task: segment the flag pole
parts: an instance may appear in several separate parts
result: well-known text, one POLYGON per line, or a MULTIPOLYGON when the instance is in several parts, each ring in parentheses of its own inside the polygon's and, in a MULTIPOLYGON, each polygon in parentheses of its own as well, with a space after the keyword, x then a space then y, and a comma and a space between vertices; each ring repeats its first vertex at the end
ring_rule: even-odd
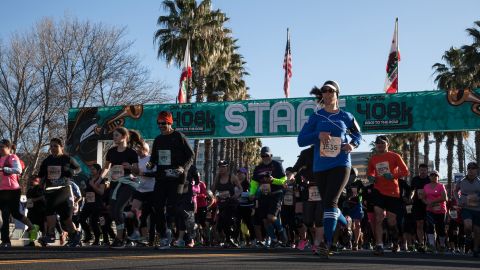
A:
MULTIPOLYGON (((396 39, 396 50, 397 56, 398 58, 399 51, 399 47, 398 30, 398 17, 396 17, 395 27, 396 39)), ((397 77, 398 79, 399 77, 399 63, 398 61, 397 70, 397 77)), ((397 93, 399 92, 399 81, 397 78, 397 93)))

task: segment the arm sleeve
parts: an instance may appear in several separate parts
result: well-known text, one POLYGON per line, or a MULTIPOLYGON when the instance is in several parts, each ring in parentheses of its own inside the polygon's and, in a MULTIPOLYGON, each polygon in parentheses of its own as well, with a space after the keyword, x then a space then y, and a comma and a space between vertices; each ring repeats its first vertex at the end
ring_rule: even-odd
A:
POLYGON ((185 159, 184 163, 182 165, 185 170, 186 170, 192 165, 193 161, 194 154, 192 149, 188 143, 188 142, 185 136, 183 134, 181 135, 183 144, 185 159))
POLYGON ((357 121, 356 120, 352 114, 352 120, 350 124, 349 131, 350 131, 349 135, 351 138, 350 144, 355 145, 353 146, 357 147, 360 145, 362 138, 361 131, 360 133, 360 128, 357 121))
POLYGON ((396 154, 397 160, 398 171, 393 175, 395 179, 396 178, 397 179, 401 177, 405 177, 409 175, 409 171, 407 166, 403 160, 400 155, 396 154))
POLYGON ((272 184, 277 185, 284 185, 284 184, 286 181, 286 176, 284 176, 280 178, 274 178, 272 184))
POLYGON ((249 194, 252 196, 254 196, 256 194, 259 184, 258 182, 252 179, 250 182, 250 186, 249 190, 250 190, 249 194))
POLYGON ((20 174, 22 173, 22 169, 21 164, 19 158, 15 155, 10 155, 10 156, 6 158, 10 159, 9 162, 10 167, 4 167, 3 170, 5 173, 10 174, 20 174))
POLYGON ((149 162, 154 165, 157 165, 158 159, 157 142, 157 138, 156 138, 153 143, 152 148, 152 150, 149 162))
POLYGON ((298 146, 302 147, 314 144, 318 141, 318 134, 315 130, 315 123, 313 116, 314 118, 313 114, 304 125, 301 130, 298 136, 297 140, 298 146))

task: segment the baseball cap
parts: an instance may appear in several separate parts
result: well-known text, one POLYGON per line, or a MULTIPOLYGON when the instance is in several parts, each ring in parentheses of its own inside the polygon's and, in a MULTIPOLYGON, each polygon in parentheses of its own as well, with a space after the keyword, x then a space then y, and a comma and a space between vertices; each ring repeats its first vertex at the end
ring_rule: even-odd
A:
POLYGON ((376 137, 375 142, 377 144, 389 143, 389 139, 384 135, 380 135, 376 137))
POLYGON ((225 167, 229 165, 229 162, 226 160, 221 160, 218 162, 218 166, 223 167, 225 167))
POLYGON ((243 168, 240 168, 236 171, 240 173, 247 174, 248 173, 247 169, 242 167, 243 168))
POLYGON ((261 155, 272 155, 270 148, 267 146, 263 146, 265 147, 262 147, 261 151, 261 155))
POLYGON ((430 175, 436 175, 440 177, 440 173, 436 170, 432 170, 429 174, 430 175))
POLYGON ((475 162, 470 162, 469 164, 468 162, 467 169, 478 169, 478 164, 475 162))

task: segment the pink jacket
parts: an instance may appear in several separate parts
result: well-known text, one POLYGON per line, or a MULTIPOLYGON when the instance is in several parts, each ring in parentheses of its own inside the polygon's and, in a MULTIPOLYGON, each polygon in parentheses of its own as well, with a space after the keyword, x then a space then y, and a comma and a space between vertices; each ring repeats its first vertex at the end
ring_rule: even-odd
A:
POLYGON ((11 154, 7 156, 0 157, 0 168, 4 168, 0 173, 0 190, 15 190, 20 189, 19 180, 19 176, 22 172, 22 168, 21 165, 20 160, 15 154, 11 154))

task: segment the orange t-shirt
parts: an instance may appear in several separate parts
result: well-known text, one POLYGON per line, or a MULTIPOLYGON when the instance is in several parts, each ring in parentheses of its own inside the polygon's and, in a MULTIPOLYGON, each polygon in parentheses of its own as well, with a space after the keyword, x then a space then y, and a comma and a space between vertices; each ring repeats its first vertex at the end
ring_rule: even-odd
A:
POLYGON ((367 175, 376 177, 374 188, 378 190, 381 194, 386 196, 400 198, 400 193, 398 181, 398 178, 407 176, 409 175, 409 171, 405 163, 399 154, 392 152, 385 152, 387 153, 373 155, 370 160, 368 166, 368 170, 367 175), (386 173, 390 173, 393 175, 393 179, 389 180, 382 176, 386 173))

